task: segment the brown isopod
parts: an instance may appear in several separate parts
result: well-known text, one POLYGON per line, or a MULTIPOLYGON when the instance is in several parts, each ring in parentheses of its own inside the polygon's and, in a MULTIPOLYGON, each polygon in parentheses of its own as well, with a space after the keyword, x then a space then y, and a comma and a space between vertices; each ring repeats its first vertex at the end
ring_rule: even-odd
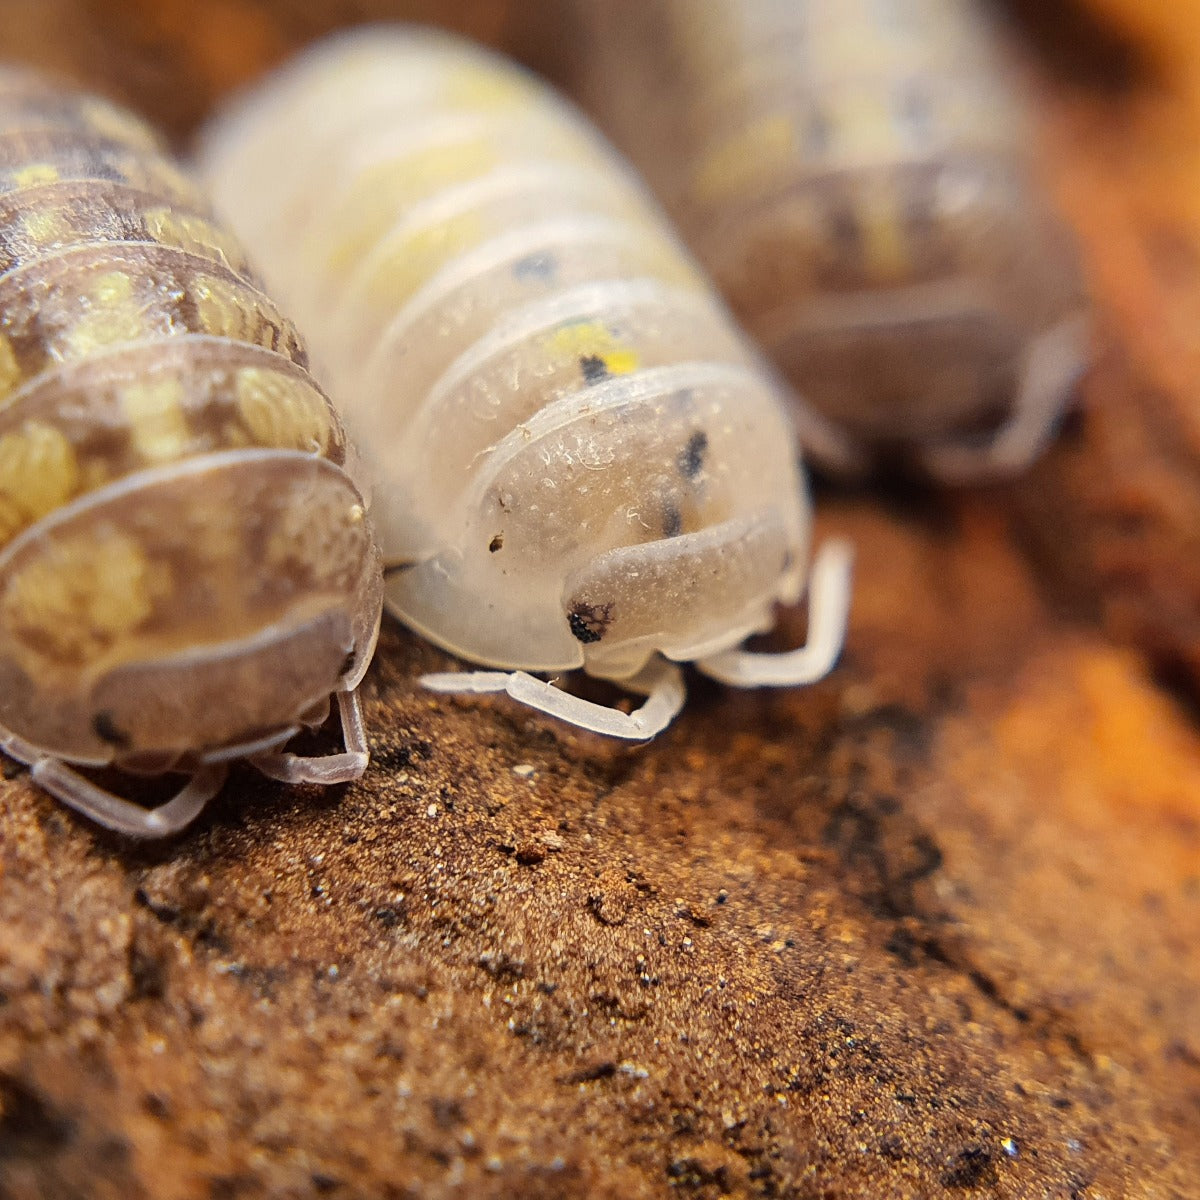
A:
POLYGON ((340 423, 309 373, 302 341, 249 272, 236 240, 214 223, 197 185, 168 158, 154 133, 132 115, 21 67, 0 69, 0 746, 52 795, 104 826, 135 836, 162 836, 184 827, 222 786, 229 762, 245 758, 272 778, 330 784, 360 777, 368 758, 356 689, 372 655, 381 612, 382 570, 361 495, 345 469, 347 449, 340 423), (150 810, 108 792, 74 767, 192 776, 168 803, 150 810), (323 722, 333 693, 339 701, 346 752, 315 758, 289 754, 283 747, 301 728, 323 722))
POLYGON ((1086 362, 1085 294, 1075 245, 1034 176, 1030 124, 999 28, 973 0, 672 0, 577 0, 579 59, 568 68, 580 97, 621 149, 642 169, 742 320, 797 388, 800 432, 812 454, 833 468, 861 470, 880 452, 902 449, 936 477, 957 482, 1021 470, 1044 448, 1086 362))

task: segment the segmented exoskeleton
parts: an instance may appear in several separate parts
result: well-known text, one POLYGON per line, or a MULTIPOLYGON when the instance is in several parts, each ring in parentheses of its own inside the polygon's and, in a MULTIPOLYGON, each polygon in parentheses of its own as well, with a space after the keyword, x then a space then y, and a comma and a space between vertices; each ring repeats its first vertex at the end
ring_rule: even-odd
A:
POLYGON ((640 740, 662 729, 684 702, 677 660, 742 686, 804 682, 826 674, 840 649, 848 600, 848 555, 843 545, 828 545, 814 568, 810 645, 789 655, 754 655, 737 648, 747 635, 773 625, 773 605, 797 599, 807 572, 809 514, 779 388, 627 168, 562 99, 510 64, 460 41, 423 31, 386 29, 337 38, 283 71, 212 129, 202 157, 220 209, 254 248, 271 284, 312 331, 314 352, 365 459, 388 573, 387 604, 401 619, 445 648, 499 670, 425 678, 442 691, 501 691, 592 730, 640 740), (633 716, 585 702, 527 674, 582 668, 651 696, 633 716))
POLYGON ((341 426, 311 376, 297 331, 260 289, 235 240, 213 221, 198 186, 170 161, 153 133, 130 114, 23 68, 0 69, 0 748, 27 765, 45 790, 106 826, 143 837, 181 829, 221 786, 230 760, 245 758, 276 779, 332 783, 361 776, 367 757, 355 689, 372 655, 381 609, 381 567, 360 494, 344 469, 346 446, 341 426), (172 801, 151 811, 105 791, 67 764, 151 773, 186 771, 192 779, 172 801), (322 722, 332 693, 339 699, 347 751, 322 758, 299 758, 281 749, 301 727, 322 722))
POLYGON ((1086 360, 1083 286, 1074 245, 1033 174, 1030 123, 999 30, 972 0, 575 0, 579 51, 571 69, 579 96, 615 141, 645 173, 739 316, 797 388, 801 432, 812 451, 833 467, 861 469, 878 450, 905 449, 939 478, 965 480, 1018 470, 1044 448, 1086 360))

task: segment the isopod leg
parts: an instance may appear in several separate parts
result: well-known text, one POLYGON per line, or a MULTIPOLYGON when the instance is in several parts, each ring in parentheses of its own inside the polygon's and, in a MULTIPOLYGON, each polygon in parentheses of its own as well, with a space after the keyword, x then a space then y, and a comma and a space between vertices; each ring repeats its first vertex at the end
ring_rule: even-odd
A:
POLYGON ((369 752, 357 690, 336 692, 342 726, 345 752, 322 756, 300 756, 285 752, 273 752, 251 756, 249 760, 259 771, 271 778, 287 783, 311 783, 329 785, 354 781, 362 777, 369 761, 369 752))
POLYGON ((947 443, 925 449, 920 456, 921 463, 932 476, 945 483, 959 483, 1016 473, 1031 463, 1044 450, 1085 367, 1088 333, 1086 321, 1078 316, 1061 323, 1034 340, 1025 357, 1011 416, 990 441, 980 445, 947 443))
POLYGON ((790 686, 814 682, 829 673, 841 651, 845 636, 851 592, 852 548, 846 541, 835 539, 825 543, 814 557, 809 580, 809 633, 806 645, 792 652, 767 654, 734 649, 699 660, 695 665, 703 673, 726 684, 739 687, 790 686))
POLYGON ((818 412, 800 394, 792 393, 790 410, 799 441, 806 457, 836 476, 852 479, 860 478, 867 473, 870 463, 869 457, 853 439, 818 412))
POLYGON ((173 798, 157 808, 147 809, 115 795, 92 782, 57 758, 36 757, 30 765, 31 778, 54 798, 104 827, 135 838, 161 838, 179 832, 192 822, 223 785, 228 770, 224 764, 203 765, 173 798))
POLYGON ((421 678, 422 685, 435 691, 451 694, 505 693, 519 702, 578 727, 607 736, 642 741, 651 739, 667 727, 683 706, 687 694, 682 675, 676 664, 656 657, 636 677, 619 681, 623 687, 647 696, 645 703, 630 714, 595 703, 563 691, 525 672, 477 672, 429 674, 421 678))

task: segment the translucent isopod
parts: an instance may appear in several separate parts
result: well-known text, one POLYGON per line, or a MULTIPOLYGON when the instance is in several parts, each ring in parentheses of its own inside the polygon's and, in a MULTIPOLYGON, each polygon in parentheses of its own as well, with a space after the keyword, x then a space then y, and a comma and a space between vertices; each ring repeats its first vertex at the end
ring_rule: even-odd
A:
POLYGON ((1029 122, 1000 31, 973 0, 576 0, 578 54, 567 69, 585 106, 648 178, 741 319, 792 382, 801 398, 801 433, 812 452, 834 467, 861 469, 879 451, 910 453, 938 478, 964 480, 1018 471, 1043 449, 1086 361, 1086 308, 1075 246, 1034 177, 1029 122))
POLYGON ((358 490, 344 469, 347 448, 339 421, 308 372, 301 340, 248 270, 236 240, 215 223, 196 184, 167 158, 155 135, 132 115, 22 68, 0 68, 0 745, 50 793, 103 825, 136 836, 161 836, 185 826, 222 785, 229 761, 245 758, 276 779, 332 783, 361 776, 367 755, 355 690, 373 652, 382 606, 381 563, 358 490), (177 796, 152 810, 115 796, 73 769, 79 766, 192 776, 177 796), (282 749, 301 727, 323 721, 333 693, 339 698, 346 752, 313 759, 282 749))
POLYGON ((746 686, 806 682, 827 673, 841 648, 848 597, 848 554, 841 544, 825 547, 813 571, 809 644, 790 655, 755 655, 737 649, 748 634, 772 627, 774 604, 798 599, 807 568, 809 517, 788 420, 777 386, 625 166, 576 112, 526 73, 477 48, 432 32, 391 28, 335 38, 286 69, 211 129, 202 155, 219 209, 253 246, 272 285, 313 332, 314 355, 366 460, 387 573, 386 604, 401 620, 443 647, 496 671, 426 677, 427 684, 446 691, 501 691, 586 728, 640 740, 663 729, 684 701, 678 660, 746 686), (650 699, 633 715, 584 701, 529 675, 576 668, 620 682, 650 699))

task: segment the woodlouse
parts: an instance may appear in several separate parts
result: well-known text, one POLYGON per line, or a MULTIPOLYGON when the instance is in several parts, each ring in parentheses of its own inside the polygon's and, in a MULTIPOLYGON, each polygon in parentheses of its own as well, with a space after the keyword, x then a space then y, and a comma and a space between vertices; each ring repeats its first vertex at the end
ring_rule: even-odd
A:
POLYGON ((797 388, 801 433, 812 452, 831 466, 860 471, 878 451, 902 448, 940 479, 965 480, 1019 470, 1043 449, 1087 359, 1084 287, 1074 242, 1034 177, 1030 123, 1000 27, 972 0, 645 0, 573 4, 578 52, 566 68, 583 103, 647 177, 738 315, 797 388))
POLYGON ((132 115, 25 68, 0 68, 0 745, 47 791, 101 824, 135 836, 161 836, 185 826, 222 785, 229 761, 245 758, 276 779, 333 783, 361 776, 367 756, 355 688, 371 658, 381 610, 382 567, 358 491, 344 469, 346 446, 340 423, 308 371, 297 331, 260 289, 235 240, 215 223, 196 184, 169 160, 154 133, 132 115), (192 778, 171 801, 150 810, 107 792, 68 764, 151 774, 184 771, 192 778), (323 721, 331 692, 339 698, 346 752, 309 759, 282 751, 299 728, 323 721))
POLYGON ((312 331, 315 357, 365 458, 388 575, 385 602, 403 621, 442 647, 497 670, 425 677, 427 685, 446 691, 499 691, 591 730, 641 740, 663 728, 684 702, 680 660, 726 681, 747 686, 806 682, 827 673, 840 649, 849 597, 849 555, 842 543, 826 545, 812 570, 809 644, 788 655, 751 654, 737 648, 747 635, 772 627, 774 603, 797 600, 805 580, 809 515, 788 420, 774 381, 628 170, 584 120, 544 85, 488 52, 428 31, 393 28, 341 36, 302 57, 211 128, 202 155, 219 209, 256 251, 271 284, 312 331), (528 674, 582 668, 650 697, 633 715, 582 700, 528 674))

